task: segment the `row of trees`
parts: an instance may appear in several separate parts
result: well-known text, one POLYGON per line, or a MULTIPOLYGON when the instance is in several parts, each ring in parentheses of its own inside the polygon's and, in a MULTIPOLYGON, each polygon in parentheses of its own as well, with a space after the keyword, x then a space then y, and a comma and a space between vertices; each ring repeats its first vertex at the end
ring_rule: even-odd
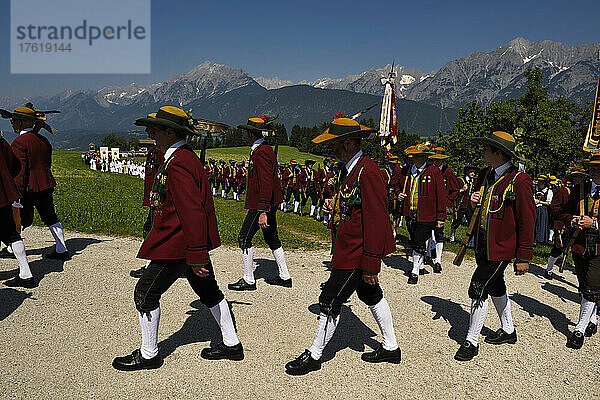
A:
POLYGON ((101 142, 101 146, 105 147, 114 148, 118 148, 124 151, 137 151, 140 147, 140 142, 138 138, 131 138, 128 140, 121 136, 117 136, 114 134, 109 134, 103 138, 101 142))

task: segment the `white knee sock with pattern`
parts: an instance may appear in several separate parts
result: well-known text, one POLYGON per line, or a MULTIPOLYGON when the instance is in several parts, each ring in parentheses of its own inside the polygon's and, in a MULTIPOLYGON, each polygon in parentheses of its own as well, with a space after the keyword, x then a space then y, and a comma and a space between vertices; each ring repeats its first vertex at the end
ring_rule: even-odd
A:
POLYGON ((284 252, 282 246, 277 249, 272 251, 274 257, 277 264, 278 268, 279 277, 284 280, 286 280, 290 279, 290 276, 285 259, 284 252))
POLYGON ((380 329, 382 336, 382 346, 384 349, 389 351, 396 350, 398 346, 394 330, 391 312, 389 305, 385 298, 382 298, 377 304, 369 307, 380 329))
POLYGON ((240 343, 239 339, 236 332, 229 306, 225 298, 220 303, 210 308, 212 314, 220 328, 222 334, 223 342, 226 346, 234 346, 240 343))
POLYGON ((158 329, 160 318, 160 307, 147 313, 138 313, 142 336, 142 344, 140 350, 142 357, 146 359, 150 359, 158 355, 158 329))
POLYGON ((313 344, 309 349, 312 358, 316 360, 320 359, 323 351, 328 342, 329 342, 335 331, 339 322, 340 317, 339 315, 334 318, 332 316, 328 316, 321 312, 319 316, 319 321, 315 338, 313 344))
POLYGON ((60 222, 57 222, 57 223, 50 226, 49 228, 55 240, 56 246, 56 252, 59 253, 63 253, 67 251, 66 245, 65 241, 63 228, 60 222))
POLYGON ((481 301, 472 299, 470 315, 469 327, 466 339, 468 341, 472 344, 477 347, 478 343, 479 336, 484 325, 485 320, 488 310, 488 300, 481 301), (480 304, 476 303, 480 302, 480 304))
POLYGON ((12 243, 11 246, 14 254, 18 262, 19 266, 19 277, 23 279, 27 279, 32 277, 32 275, 28 262, 25 249, 24 242, 20 240, 12 243))
POLYGON ((254 274, 253 269, 253 248, 251 247, 246 249, 242 249, 242 258, 244 270, 244 275, 243 277, 246 282, 250 284, 254 284, 255 282, 254 274))
POLYGON ((596 303, 588 300, 582 297, 580 309, 579 321, 574 330, 579 332, 584 333, 591 319, 592 315, 596 309, 596 303))
POLYGON ((499 318, 501 322, 501 327, 504 332, 511 334, 514 332, 514 326, 512 317, 511 312, 511 307, 510 300, 506 294, 503 296, 497 297, 491 296, 493 302, 498 314, 499 318))
POLYGON ((413 250, 412 254, 413 260, 413 265, 412 274, 414 274, 418 275, 420 269, 424 268, 424 256, 421 254, 413 250))

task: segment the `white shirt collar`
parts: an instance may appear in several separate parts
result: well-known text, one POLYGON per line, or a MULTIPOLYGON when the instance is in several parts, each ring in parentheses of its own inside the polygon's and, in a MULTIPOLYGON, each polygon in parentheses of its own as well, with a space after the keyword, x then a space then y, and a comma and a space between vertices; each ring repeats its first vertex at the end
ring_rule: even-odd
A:
POLYGON ((590 195, 593 196, 595 192, 597 186, 600 186, 598 185, 592 180, 591 181, 591 186, 590 195))
POLYGON ((185 140, 181 140, 171 145, 167 150, 164 155, 164 159, 165 161, 169 159, 171 155, 175 152, 176 149, 184 145, 185 144, 185 140))
POLYGON ((364 151, 360 150, 353 156, 353 158, 349 160, 349 161, 346 165, 347 172, 348 176, 357 163, 359 159, 363 154, 363 152, 364 151))
POLYGON ((510 161, 494 169, 495 173, 495 180, 498 180, 500 176, 502 176, 511 165, 512 165, 510 161))
POLYGON ((412 164, 411 170, 411 174, 414 176, 418 175, 420 173, 424 170, 427 165, 426 161, 422 166, 417 168, 415 164, 412 164))
POLYGON ((261 144, 264 142, 264 138, 260 138, 253 143, 251 147, 251 153, 261 144))
POLYGON ((28 132, 30 132, 34 129, 32 128, 27 128, 23 130, 20 133, 20 135, 24 134, 28 132))

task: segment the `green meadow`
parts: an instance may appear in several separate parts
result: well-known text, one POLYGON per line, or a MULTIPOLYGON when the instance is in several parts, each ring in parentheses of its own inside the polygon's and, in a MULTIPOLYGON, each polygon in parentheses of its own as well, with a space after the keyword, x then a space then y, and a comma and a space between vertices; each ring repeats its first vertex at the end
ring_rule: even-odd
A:
MULTIPOLYGON (((81 151, 54 151, 52 170, 57 182, 55 193, 55 202, 58 214, 65 229, 72 231, 120 236, 141 237, 141 230, 149 209, 142 206, 143 188, 143 181, 136 177, 89 170, 81 160, 81 151)), ((308 217, 303 217, 290 213, 279 212, 277 217, 280 237, 286 248, 301 248, 306 249, 329 248, 331 238, 330 231, 320 223, 308 217)), ((237 201, 214 198, 221 239, 224 244, 236 246, 238 233, 246 213, 242 203, 237 201)), ((208 149, 207 158, 242 161, 248 159, 249 147, 208 149)), ((284 162, 294 158, 301 163, 308 157, 320 162, 323 158, 286 146, 280 146, 277 160, 284 162)), ((544 264, 551 247, 545 245, 534 249, 534 262, 544 264)), ((460 249, 460 242, 454 243, 446 242, 445 250, 456 252, 460 249)), ((255 246, 267 247, 260 233, 254 238, 255 246)), ((467 228, 461 226, 456 233, 456 240, 462 241, 467 228)), ((407 231, 403 228, 398 233, 408 238, 407 231)), ((450 228, 448 223, 445 230, 448 239, 450 228)), ((36 224, 42 224, 36 213, 36 224)), ((466 257, 472 257, 472 250, 469 250, 466 257)))

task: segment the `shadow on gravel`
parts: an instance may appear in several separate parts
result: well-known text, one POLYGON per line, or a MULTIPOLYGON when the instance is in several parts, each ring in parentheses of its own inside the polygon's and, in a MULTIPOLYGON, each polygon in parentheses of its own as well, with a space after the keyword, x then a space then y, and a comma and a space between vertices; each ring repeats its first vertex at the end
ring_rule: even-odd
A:
POLYGON ((401 270, 407 275, 412 271, 412 261, 409 261, 407 255, 394 254, 383 258, 382 262, 383 261, 385 265, 391 268, 401 270))
POLYGON ((548 282, 544 282, 541 288, 555 295, 560 298, 563 302, 567 302, 564 300, 569 300, 578 304, 579 304, 581 300, 578 292, 573 292, 566 289, 565 287, 552 284, 548 282))
MULTIPOLYGON (((222 341, 220 330, 210 310, 199 300, 195 300, 190 305, 193 309, 186 312, 189 316, 180 329, 159 343, 160 352, 164 358, 171 355, 178 347, 194 343, 210 341, 211 348, 222 341)), ((235 316, 233 309, 232 304, 251 305, 251 303, 237 302, 229 302, 229 306, 232 311, 233 321, 237 331, 235 316)))
MULTIPOLYGON (((322 361, 325 362, 333 359, 336 353, 346 348, 349 348, 357 352, 371 351, 377 348, 380 344, 374 338, 377 334, 362 322, 352 311, 351 306, 343 305, 341 309, 341 315, 339 324, 333 336, 323 352, 322 361), (367 345, 372 349, 366 349, 367 345)), ((318 302, 308 307, 309 311, 318 316, 320 308, 318 302)), ((316 332, 318 321, 315 321, 314 328, 316 332)))
MULTIPOLYGON (((565 314, 533 298, 517 293, 510 296, 510 298, 522 308, 526 312, 531 316, 538 316, 547 318, 550 322, 555 330, 561 333, 566 337, 570 337, 569 325, 574 325, 565 314)), ((578 313, 578 308, 574 309, 574 313, 578 313)))
MULTIPOLYGON (((435 314, 432 319, 436 320, 441 318, 450 324, 451 328, 448 332, 448 337, 456 342, 457 344, 462 345, 466 337, 469 325, 469 312, 465 311, 460 304, 454 302, 448 299, 444 299, 433 296, 424 296, 420 299, 431 306, 431 311, 435 314)), ((484 327, 481 333, 484 337, 494 332, 492 330, 484 326, 484 327)))
MULTIPOLYGON (((572 287, 577 288, 576 285, 566 280, 558 271, 558 266, 554 266, 553 280, 560 282, 572 287)), ((546 279, 544 276, 545 267, 541 267, 535 264, 530 264, 529 271, 531 273, 539 278, 546 279)), ((566 267, 565 272, 568 268, 574 274, 573 269, 566 267)))
POLYGON ((0 322, 6 318, 14 312, 27 298, 31 298, 33 294, 32 292, 26 292, 18 290, 11 288, 0 288, 0 322))
MULTIPOLYGON (((112 240, 101 240, 94 238, 77 237, 79 238, 75 238, 67 239, 65 243, 72 256, 79 254, 89 246, 95 244, 103 242, 110 241, 112 240)), ((34 255, 42 255, 50 253, 54 250, 54 244, 47 247, 38 249, 26 249, 27 256, 34 255)), ((47 236, 51 236, 49 231, 47 236)), ((47 260, 52 261, 61 262, 55 260, 47 260)))
POLYGON ((278 274, 278 269, 276 261, 274 259, 270 259, 258 258, 253 261, 257 264, 254 274, 256 279, 262 279, 275 278, 278 274))

